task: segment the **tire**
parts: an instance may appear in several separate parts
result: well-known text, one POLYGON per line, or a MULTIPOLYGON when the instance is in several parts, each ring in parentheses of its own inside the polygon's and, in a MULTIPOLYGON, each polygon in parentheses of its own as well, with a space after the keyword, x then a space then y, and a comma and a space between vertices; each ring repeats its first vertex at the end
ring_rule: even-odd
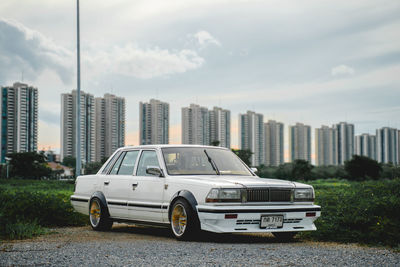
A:
POLYGON ((297 233, 298 232, 274 232, 272 233, 275 237, 276 238, 282 241, 292 241, 297 233))
POLYGON ((103 231, 110 230, 112 226, 113 222, 109 217, 108 212, 106 208, 98 198, 95 197, 91 199, 89 207, 89 222, 93 230, 99 231, 103 231))
POLYGON ((173 203, 170 216, 170 224, 172 233, 177 240, 190 240, 195 239, 200 231, 200 224, 197 215, 188 202, 183 199, 179 199, 173 203))

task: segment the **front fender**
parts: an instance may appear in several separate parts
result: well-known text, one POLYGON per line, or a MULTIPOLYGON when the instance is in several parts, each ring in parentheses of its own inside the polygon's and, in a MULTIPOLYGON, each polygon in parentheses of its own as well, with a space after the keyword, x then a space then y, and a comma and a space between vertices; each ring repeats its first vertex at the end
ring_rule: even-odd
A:
POLYGON ((180 190, 173 195, 171 199, 170 204, 168 208, 168 218, 170 221, 171 214, 170 210, 173 204, 177 199, 182 198, 186 200, 192 208, 196 215, 197 217, 197 210, 196 206, 198 205, 197 201, 193 194, 189 191, 185 190, 180 190))

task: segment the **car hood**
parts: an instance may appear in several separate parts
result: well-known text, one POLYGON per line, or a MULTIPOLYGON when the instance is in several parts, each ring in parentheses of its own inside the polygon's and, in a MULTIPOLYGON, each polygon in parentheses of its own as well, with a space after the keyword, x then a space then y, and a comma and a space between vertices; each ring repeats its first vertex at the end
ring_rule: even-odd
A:
POLYGON ((304 187, 311 187, 308 185, 302 184, 300 183, 283 180, 266 178, 262 178, 254 176, 232 176, 218 175, 210 176, 199 175, 195 176, 188 176, 180 177, 189 182, 190 181, 195 183, 206 184, 210 185, 211 183, 215 187, 283 187, 287 188, 304 187))

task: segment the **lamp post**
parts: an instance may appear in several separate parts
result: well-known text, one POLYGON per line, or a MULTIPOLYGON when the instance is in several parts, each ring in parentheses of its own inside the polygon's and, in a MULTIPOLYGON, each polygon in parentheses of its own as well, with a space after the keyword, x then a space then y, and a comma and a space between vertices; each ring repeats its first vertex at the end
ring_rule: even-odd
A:
POLYGON ((8 180, 9 176, 9 161, 12 159, 8 157, 5 157, 6 163, 6 177, 8 180))
POLYGON ((81 115, 80 104, 81 101, 80 96, 80 31, 79 10, 79 0, 77 0, 77 91, 76 112, 76 177, 80 176, 81 170, 81 124, 80 120, 81 115))

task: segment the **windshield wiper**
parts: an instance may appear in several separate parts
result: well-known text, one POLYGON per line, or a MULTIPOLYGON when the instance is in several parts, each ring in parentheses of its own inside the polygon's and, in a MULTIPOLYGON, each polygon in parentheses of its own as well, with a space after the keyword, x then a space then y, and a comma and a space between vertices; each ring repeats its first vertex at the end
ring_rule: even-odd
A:
POLYGON ((217 175, 220 175, 220 173, 214 161, 209 155, 205 149, 204 151, 205 153, 208 159, 208 160, 211 164, 217 175))

